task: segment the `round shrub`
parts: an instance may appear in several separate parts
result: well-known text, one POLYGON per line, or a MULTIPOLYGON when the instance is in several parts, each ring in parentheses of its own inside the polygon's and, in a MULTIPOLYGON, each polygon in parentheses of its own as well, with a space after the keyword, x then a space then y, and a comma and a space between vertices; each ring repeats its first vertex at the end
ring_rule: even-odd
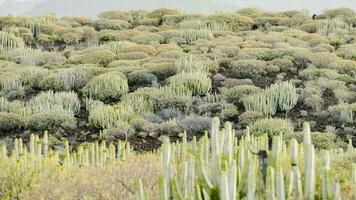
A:
POLYGON ((239 116, 239 121, 244 125, 249 125, 253 123, 258 120, 263 118, 263 114, 258 112, 252 111, 247 111, 243 113, 239 116))
POLYGON ((111 51, 107 50, 95 50, 89 51, 91 50, 85 50, 87 51, 80 52, 73 55, 69 58, 69 62, 73 64, 98 64, 102 66, 107 66, 109 63, 117 58, 116 54, 111 51))
POLYGON ((171 77, 168 80, 171 87, 174 88, 178 90, 191 91, 194 96, 197 95, 203 95, 207 94, 210 89, 211 89, 212 83, 211 79, 208 77, 206 73, 198 72, 192 72, 190 73, 181 73, 171 77))
POLYGON ((281 58, 283 56, 283 52, 279 50, 274 49, 262 48, 244 48, 238 51, 240 52, 238 53, 237 58, 242 59, 253 59, 269 61, 277 58, 281 58))
POLYGON ((238 109, 235 105, 231 104, 225 104, 223 108, 221 114, 223 119, 227 121, 235 121, 237 119, 238 115, 239 114, 238 109))
POLYGON ((107 141, 115 141, 118 139, 126 139, 132 137, 135 132, 134 130, 128 123, 124 122, 120 122, 118 123, 117 123, 116 127, 103 130, 101 134, 100 133, 101 138, 106 140, 107 141))
POLYGON ((172 62, 164 62, 160 63, 148 63, 143 65, 153 74, 157 76, 158 80, 162 81, 176 74, 177 70, 174 63, 172 62))
POLYGON ((195 134, 202 134, 211 127, 211 120, 209 117, 205 117, 201 116, 189 115, 191 116, 188 116, 178 120, 178 124, 182 129, 183 130, 188 132, 186 133, 195 134))
POLYGON ((292 123, 288 120, 275 118, 265 118, 267 119, 262 119, 255 122, 251 127, 251 133, 256 135, 267 134, 270 136, 288 134, 293 133, 294 127, 292 123))
POLYGON ((229 64, 227 69, 225 69, 227 74, 231 77, 236 78, 252 78, 252 79, 260 77, 267 74, 266 69, 267 69, 267 65, 265 61, 261 61, 252 59, 247 59, 249 60, 239 60, 233 61, 229 64))
POLYGON ((24 122, 22 118, 18 115, 14 113, 2 112, 0 112, 0 130, 5 132, 10 131, 17 129, 18 129, 24 126, 24 122))
POLYGON ((39 113, 29 116, 26 120, 26 127, 31 130, 39 131, 48 130, 52 130, 60 127, 64 129, 75 129, 76 127, 76 121, 75 117, 70 114, 65 112, 52 111, 50 112, 39 113))
POLYGON ((128 74, 128 84, 131 86, 150 86, 153 84, 151 83, 157 82, 157 77, 153 74, 151 73, 147 70, 137 70, 139 71, 134 71, 128 74))
POLYGON ((126 21, 122 20, 115 20, 101 19, 96 22, 96 29, 100 30, 107 29, 118 30, 129 29, 131 26, 131 24, 126 21))
POLYGON ((162 96, 155 99, 155 103, 154 108, 155 106, 155 111, 160 111, 167 108, 174 108, 180 111, 184 112, 188 110, 189 110, 192 105, 192 101, 191 97, 185 96, 162 96))
POLYGON ((83 93, 87 96, 94 99, 104 101, 116 101, 120 99, 120 97, 128 92, 128 82, 125 76, 126 75, 124 75, 118 72, 114 72, 116 73, 106 73, 98 76, 92 79, 83 89, 83 93))
POLYGON ((121 52, 125 53, 130 52, 142 52, 147 54, 151 56, 157 54, 157 51, 153 46, 149 45, 133 45, 135 46, 131 46, 123 47, 125 48, 121 49, 121 52))
POLYGON ((237 105, 241 103, 241 99, 252 94, 254 94, 262 91, 260 88, 252 85, 238 85, 231 88, 223 90, 222 92, 228 102, 237 105))
POLYGON ((149 57, 148 54, 147 54, 143 52, 128 52, 126 53, 121 53, 119 54, 119 58, 123 60, 137 60, 147 58, 149 57))
POLYGON ((160 42, 163 38, 163 37, 158 34, 154 33, 144 33, 146 34, 141 34, 137 36, 132 38, 131 41, 132 41, 138 44, 159 44, 160 42))

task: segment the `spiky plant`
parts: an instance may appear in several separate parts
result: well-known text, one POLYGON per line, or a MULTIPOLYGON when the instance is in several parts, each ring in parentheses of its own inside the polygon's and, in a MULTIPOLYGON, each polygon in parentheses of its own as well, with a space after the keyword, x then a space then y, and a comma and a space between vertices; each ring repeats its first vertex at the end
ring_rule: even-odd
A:
POLYGON ((18 48, 22 48, 25 46, 24 42, 21 38, 14 35, 14 34, 1 31, 0 32, 0 53, 5 53, 11 50, 18 48))

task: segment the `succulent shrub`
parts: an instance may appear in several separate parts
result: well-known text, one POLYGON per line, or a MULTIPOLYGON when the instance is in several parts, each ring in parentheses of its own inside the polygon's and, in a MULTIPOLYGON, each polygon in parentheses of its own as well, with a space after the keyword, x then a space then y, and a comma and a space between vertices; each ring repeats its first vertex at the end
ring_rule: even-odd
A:
POLYGON ((189 73, 181 73, 173 76, 169 78, 169 85, 174 88, 178 90, 184 90, 191 91, 194 96, 197 95, 204 95, 208 93, 208 92, 211 88, 212 84, 211 80, 206 73, 200 72, 191 72, 189 73))
POLYGON ((294 127, 292 123, 288 120, 285 119, 271 118, 262 119, 258 120, 251 125, 250 130, 252 134, 260 135, 263 134, 268 134, 269 136, 280 135, 288 134, 293 133, 294 129, 294 127))
POLYGON ((84 87, 82 91, 83 91, 84 95, 93 99, 104 101, 116 101, 120 99, 120 97, 128 92, 128 82, 126 77, 122 73, 116 72, 112 72, 114 73, 106 73, 98 76, 94 78, 84 87))
POLYGON ((33 107, 31 108, 37 112, 44 112, 53 110, 57 108, 60 108, 74 114, 78 114, 80 110, 80 101, 76 93, 74 92, 58 92, 54 93, 53 91, 46 91, 48 92, 43 92, 34 97, 27 102, 26 106, 33 107))
POLYGON ((20 48, 24 47, 25 45, 23 41, 20 37, 18 37, 11 33, 0 31, 0 53, 4 53, 8 51, 13 49, 20 48))
POLYGON ((183 32, 183 37, 187 45, 188 44, 192 44, 196 41, 200 39, 213 39, 214 37, 211 31, 209 30, 196 30, 188 29, 183 32))

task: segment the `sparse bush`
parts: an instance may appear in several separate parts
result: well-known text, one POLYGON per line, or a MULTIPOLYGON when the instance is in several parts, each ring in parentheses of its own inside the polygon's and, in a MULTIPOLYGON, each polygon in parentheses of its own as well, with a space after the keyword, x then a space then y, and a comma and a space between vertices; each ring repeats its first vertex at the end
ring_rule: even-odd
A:
POLYGON ((115 73, 108 73, 100 75, 92 79, 83 89, 83 93, 87 96, 91 98, 96 99, 103 101, 116 101, 120 99, 120 97, 128 92, 128 83, 126 77, 122 74, 117 72, 115 73))

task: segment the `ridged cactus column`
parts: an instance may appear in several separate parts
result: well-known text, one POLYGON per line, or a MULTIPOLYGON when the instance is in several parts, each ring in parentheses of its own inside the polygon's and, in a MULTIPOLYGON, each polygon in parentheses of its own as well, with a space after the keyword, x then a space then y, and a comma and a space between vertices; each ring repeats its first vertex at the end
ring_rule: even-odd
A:
POLYGON ((314 147, 311 142, 311 136, 309 123, 305 122, 304 125, 303 132, 304 130, 304 166, 305 164, 304 171, 305 180, 304 185, 304 198, 307 200, 314 200, 315 188, 315 156, 314 147))

